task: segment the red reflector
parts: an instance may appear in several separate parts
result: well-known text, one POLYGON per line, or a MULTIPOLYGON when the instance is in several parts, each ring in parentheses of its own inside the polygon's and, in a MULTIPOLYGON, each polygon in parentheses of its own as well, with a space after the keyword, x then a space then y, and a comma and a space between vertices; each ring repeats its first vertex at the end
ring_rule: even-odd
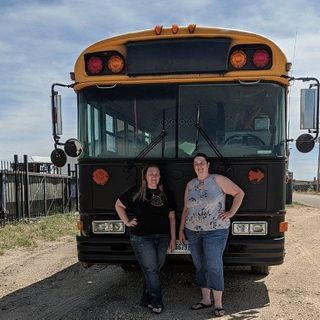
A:
POLYGON ((253 58, 253 64, 258 68, 263 68, 268 64, 270 60, 270 56, 268 52, 265 50, 258 50, 254 53, 253 58))
POLYGON ((87 65, 87 70, 92 74, 98 74, 102 71, 103 67, 103 62, 101 58, 99 57, 92 57, 88 60, 87 65))
POLYGON ((96 184, 101 185, 105 185, 107 183, 109 179, 109 175, 107 171, 103 169, 97 169, 93 172, 92 177, 93 180, 96 184))

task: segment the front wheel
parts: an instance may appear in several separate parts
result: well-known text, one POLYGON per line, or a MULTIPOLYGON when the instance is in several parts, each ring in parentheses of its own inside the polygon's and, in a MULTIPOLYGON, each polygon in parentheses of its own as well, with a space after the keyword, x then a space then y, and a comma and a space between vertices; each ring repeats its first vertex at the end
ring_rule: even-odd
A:
POLYGON ((254 274, 267 275, 269 274, 270 270, 271 267, 268 265, 253 265, 255 266, 251 266, 251 270, 254 274))

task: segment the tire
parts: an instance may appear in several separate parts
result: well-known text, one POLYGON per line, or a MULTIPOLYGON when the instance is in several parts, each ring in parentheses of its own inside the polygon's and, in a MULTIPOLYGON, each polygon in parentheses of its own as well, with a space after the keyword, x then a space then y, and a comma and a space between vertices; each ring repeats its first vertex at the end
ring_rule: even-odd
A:
POLYGON ((269 274, 270 270, 271 267, 267 265, 253 265, 255 266, 251 266, 251 270, 254 274, 267 275, 269 274))

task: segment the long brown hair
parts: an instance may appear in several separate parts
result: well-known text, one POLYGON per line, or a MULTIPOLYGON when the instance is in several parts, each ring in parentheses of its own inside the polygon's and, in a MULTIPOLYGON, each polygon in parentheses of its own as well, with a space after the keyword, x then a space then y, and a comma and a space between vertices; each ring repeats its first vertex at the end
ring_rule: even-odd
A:
POLYGON ((165 194, 164 189, 161 178, 161 174, 159 166, 158 166, 154 164, 149 164, 142 169, 141 174, 141 185, 138 191, 133 197, 133 201, 135 202, 136 200, 143 201, 147 201, 146 195, 147 191, 147 182, 146 178, 147 170, 150 168, 156 168, 159 170, 160 174, 160 178, 157 188, 160 192, 160 196, 162 200, 166 199, 166 195, 165 194))

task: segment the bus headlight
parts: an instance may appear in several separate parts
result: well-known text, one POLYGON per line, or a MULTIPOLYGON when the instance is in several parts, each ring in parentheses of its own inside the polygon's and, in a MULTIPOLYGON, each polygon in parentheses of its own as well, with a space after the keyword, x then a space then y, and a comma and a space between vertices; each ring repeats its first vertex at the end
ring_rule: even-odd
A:
POLYGON ((236 221, 232 223, 232 234, 235 235, 266 235, 267 233, 267 222, 253 221, 236 221))
POLYGON ((125 233, 125 227, 123 222, 119 220, 94 220, 96 221, 92 221, 92 227, 93 233, 98 234, 121 234, 125 233))

